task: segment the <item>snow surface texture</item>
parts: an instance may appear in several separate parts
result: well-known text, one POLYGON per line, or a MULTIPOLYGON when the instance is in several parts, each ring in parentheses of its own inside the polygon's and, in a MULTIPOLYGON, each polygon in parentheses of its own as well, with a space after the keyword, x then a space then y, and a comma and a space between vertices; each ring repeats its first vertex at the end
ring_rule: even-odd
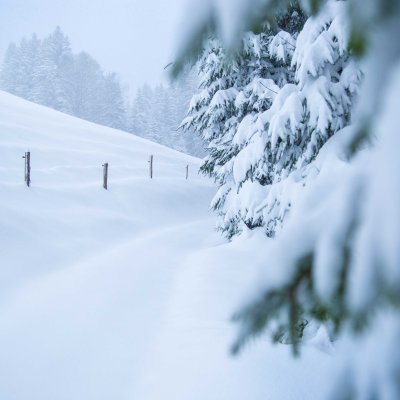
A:
POLYGON ((215 190, 209 182, 197 175, 199 160, 125 133, 86 122, 0 92, 0 398, 6 400, 123 400, 167 400, 320 399, 321 376, 329 373, 331 358, 313 347, 307 348, 301 360, 292 360, 289 346, 273 347, 267 340, 258 342, 237 360, 227 354, 233 336, 228 318, 237 306, 237 296, 254 272, 248 266, 248 252, 246 240, 221 245, 221 240, 213 231, 214 217, 208 213, 208 205, 215 190), (23 153, 31 150, 32 166, 32 186, 28 189, 23 182, 23 153), (101 188, 103 162, 110 162, 109 192, 101 188), (148 157, 154 154, 154 180, 148 178, 148 157), (185 167, 189 163, 189 180, 185 181, 185 167))

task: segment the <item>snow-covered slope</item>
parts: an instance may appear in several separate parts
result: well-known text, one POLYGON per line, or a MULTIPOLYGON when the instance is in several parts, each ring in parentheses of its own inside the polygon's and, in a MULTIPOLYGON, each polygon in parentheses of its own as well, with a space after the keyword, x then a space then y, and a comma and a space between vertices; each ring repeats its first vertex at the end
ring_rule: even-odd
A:
POLYGON ((210 183, 197 175, 199 160, 125 133, 99 126, 59 113, 0 92, 0 400, 160 400, 309 399, 318 398, 318 374, 313 369, 317 359, 321 371, 328 363, 327 357, 312 348, 301 362, 291 362, 288 347, 274 349, 266 342, 251 349, 239 360, 231 360, 226 352, 231 337, 229 320, 238 292, 246 280, 248 254, 240 242, 223 246, 226 255, 221 258, 220 239, 213 231, 214 217, 207 212, 214 189, 210 183), (24 187, 22 154, 31 151, 32 187, 24 187), (109 191, 102 189, 102 167, 104 161, 110 164, 109 191), (148 178, 148 156, 154 154, 154 180, 148 178), (296 385, 287 388, 287 374, 291 375, 296 385), (185 168, 189 164, 190 178, 185 181, 185 168))

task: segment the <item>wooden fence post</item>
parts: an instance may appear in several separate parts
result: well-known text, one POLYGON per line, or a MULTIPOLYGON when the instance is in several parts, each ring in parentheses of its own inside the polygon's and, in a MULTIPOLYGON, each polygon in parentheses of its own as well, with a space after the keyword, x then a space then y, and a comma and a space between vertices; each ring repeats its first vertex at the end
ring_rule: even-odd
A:
POLYGON ((149 162, 148 160, 149 164, 149 167, 150 179, 154 178, 153 177, 153 155, 150 155, 149 162))
POLYGON ((29 152, 25 152, 25 154, 23 157, 25 160, 25 169, 24 180, 28 188, 29 187, 30 187, 31 180, 30 175, 31 171, 30 160, 30 152, 28 151, 29 152))
POLYGON ((186 166, 186 181, 188 178, 189 171, 189 167, 187 164, 186 166))
POLYGON ((108 190, 108 163, 106 163, 102 165, 103 167, 103 188, 106 190, 108 190))

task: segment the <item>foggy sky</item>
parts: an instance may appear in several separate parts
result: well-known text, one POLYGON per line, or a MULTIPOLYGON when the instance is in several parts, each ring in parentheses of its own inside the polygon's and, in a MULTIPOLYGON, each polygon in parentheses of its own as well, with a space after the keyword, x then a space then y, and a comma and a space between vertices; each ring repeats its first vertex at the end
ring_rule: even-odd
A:
POLYGON ((120 76, 122 81, 130 85, 132 91, 145 82, 152 84, 160 82, 166 74, 162 68, 172 60, 178 35, 178 27, 183 15, 183 6, 187 0, 0 0, 0 56, 1 62, 8 44, 12 41, 17 42, 24 36, 29 36, 35 32, 42 38, 52 32, 58 24, 69 38, 74 53, 84 50, 93 56, 106 71, 116 71, 120 76))

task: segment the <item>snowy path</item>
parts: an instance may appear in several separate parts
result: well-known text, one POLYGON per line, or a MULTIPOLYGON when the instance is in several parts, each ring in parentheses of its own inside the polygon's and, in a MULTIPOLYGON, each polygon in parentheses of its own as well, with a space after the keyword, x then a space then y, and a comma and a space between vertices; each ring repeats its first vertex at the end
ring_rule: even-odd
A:
POLYGON ((198 168, 199 160, 120 132, 90 124, 0 93, 0 400, 241 400, 246 399, 297 400, 319 399, 319 375, 313 368, 317 361, 320 371, 329 367, 329 358, 314 349, 309 349, 301 361, 292 362, 289 347, 274 348, 265 340, 252 347, 239 359, 232 360, 227 353, 233 329, 228 319, 251 272, 245 245, 240 242, 221 246, 222 241, 213 230, 214 218, 207 208, 215 189, 208 181, 192 172, 198 168), (29 190, 22 184, 23 166, 21 156, 28 148, 32 153, 32 186, 29 190), (110 191, 101 189, 101 163, 110 162, 110 191), (148 179, 147 162, 149 154, 155 155, 155 180, 148 179), (190 180, 184 180, 185 165, 190 165, 190 180), (295 384, 288 388, 286 377, 289 373, 295 384))
POLYGON ((203 232, 211 226, 207 220, 205 223, 195 223, 150 233, 103 252, 71 267, 49 275, 22 288, 1 308, 0 317, 3 321, 0 337, 0 342, 14 345, 2 351, 0 387, 7 388, 6 399, 30 399, 33 392, 41 395, 36 398, 53 399, 126 399, 132 391, 132 385, 141 374, 142 366, 152 345, 153 338, 161 328, 162 317, 171 289, 172 280, 177 273, 182 260, 192 248, 197 235, 192 232, 203 232), (21 388, 19 379, 12 379, 17 370, 25 383, 21 388))

